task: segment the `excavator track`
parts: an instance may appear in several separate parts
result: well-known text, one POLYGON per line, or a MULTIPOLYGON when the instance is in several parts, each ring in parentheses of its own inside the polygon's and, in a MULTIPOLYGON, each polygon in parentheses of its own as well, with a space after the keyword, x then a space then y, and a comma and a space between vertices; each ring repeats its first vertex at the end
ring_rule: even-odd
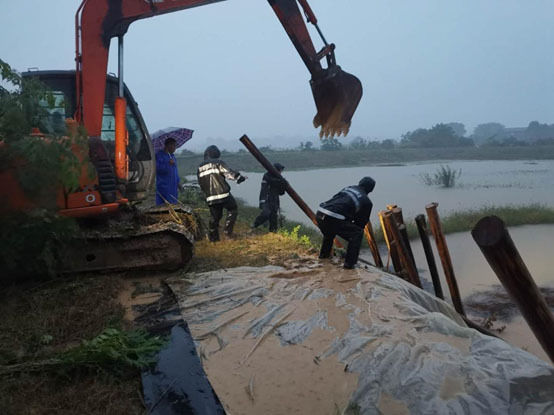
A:
MULTIPOLYGON (((189 223, 177 223, 171 220, 166 220, 159 217, 159 212, 155 215, 150 215, 146 212, 134 212, 122 221, 119 217, 117 225, 104 224, 97 229, 89 225, 84 229, 79 238, 62 247, 59 257, 60 271, 64 273, 125 271, 173 271, 183 267, 190 261, 193 255, 195 238, 189 223)), ((186 214, 182 212, 178 216, 186 214)))

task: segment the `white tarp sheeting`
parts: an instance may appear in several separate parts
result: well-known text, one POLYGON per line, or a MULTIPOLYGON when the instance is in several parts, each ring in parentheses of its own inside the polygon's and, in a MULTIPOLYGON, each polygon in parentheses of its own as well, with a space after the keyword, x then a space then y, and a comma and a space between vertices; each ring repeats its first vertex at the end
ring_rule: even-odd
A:
POLYGON ((346 271, 328 263, 324 265, 315 263, 298 269, 244 267, 198 274, 185 280, 173 279, 168 283, 178 297, 182 313, 194 336, 209 379, 229 413, 315 413, 387 414, 391 413, 440 414, 554 414, 554 368, 538 358, 499 339, 487 336, 467 327, 450 305, 392 275, 374 269, 346 271))

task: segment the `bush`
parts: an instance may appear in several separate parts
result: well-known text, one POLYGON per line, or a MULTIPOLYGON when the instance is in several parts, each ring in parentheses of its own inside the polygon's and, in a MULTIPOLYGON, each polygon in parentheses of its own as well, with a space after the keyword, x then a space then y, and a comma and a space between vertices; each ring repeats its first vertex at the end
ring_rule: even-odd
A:
POLYGON ((423 183, 427 185, 436 185, 447 188, 455 186, 456 180, 460 178, 462 171, 461 169, 457 170, 453 169, 448 165, 444 166, 441 165, 433 175, 426 173, 422 173, 420 177, 423 183))
POLYGON ((278 233, 286 237, 291 239, 295 242, 298 243, 308 249, 314 248, 315 244, 311 240, 309 236, 305 234, 303 235, 298 235, 301 228, 301 225, 296 225, 290 232, 285 229, 281 228, 278 233))
POLYGON ((3 215, 0 220, 0 261, 3 265, 1 270, 0 285, 24 277, 40 278, 54 276, 58 267, 58 255, 60 244, 76 235, 78 231, 76 223, 73 219, 58 216, 45 210, 36 210, 28 214, 3 215))
POLYGON ((10 86, 10 91, 3 89, 0 95, 0 153, 0 171, 12 170, 26 196, 41 207, 54 208, 59 189, 62 188, 66 191, 72 191, 78 187, 81 173, 81 166, 87 162, 88 150, 85 131, 81 128, 71 134, 67 133, 64 122, 61 129, 53 130, 48 109, 64 103, 56 103, 56 99, 43 83, 33 78, 23 78, 6 63, 0 60, 0 73, 2 81, 10 86), (62 136, 53 134, 38 136, 31 135, 31 130, 34 126, 43 132, 59 132, 62 136))

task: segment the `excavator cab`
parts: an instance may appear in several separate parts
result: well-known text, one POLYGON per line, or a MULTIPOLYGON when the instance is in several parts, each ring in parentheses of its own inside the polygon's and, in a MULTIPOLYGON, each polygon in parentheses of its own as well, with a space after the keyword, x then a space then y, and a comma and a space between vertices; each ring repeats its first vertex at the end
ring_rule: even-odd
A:
MULTIPOLYGON (((124 86, 124 94, 127 104, 125 117, 129 140, 127 151, 129 158, 129 173, 128 180, 124 183, 117 183, 114 178, 113 169, 115 154, 115 100, 118 95, 118 80, 115 76, 107 75, 105 87, 104 101, 102 113, 101 143, 111 162, 109 166, 96 166, 100 194, 106 194, 115 191, 117 187, 123 186, 121 193, 129 200, 138 200, 143 199, 153 182, 155 175, 154 153, 150 137, 139 109, 128 88, 124 86)), ((59 135, 65 134, 65 119, 72 118, 76 110, 75 71, 31 71, 21 74, 25 77, 35 77, 48 87, 55 99, 55 105, 47 109, 48 117, 43 124, 43 133, 59 135)))

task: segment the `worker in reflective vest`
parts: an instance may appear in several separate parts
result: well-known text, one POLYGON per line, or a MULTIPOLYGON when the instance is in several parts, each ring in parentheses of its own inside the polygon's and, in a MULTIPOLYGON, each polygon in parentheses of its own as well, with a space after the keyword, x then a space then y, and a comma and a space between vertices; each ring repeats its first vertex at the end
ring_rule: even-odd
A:
POLYGON ((349 186, 344 188, 329 200, 320 204, 316 214, 317 223, 323 235, 323 240, 320 252, 320 258, 329 258, 331 253, 334 238, 338 235, 348 242, 344 266, 344 268, 353 269, 358 259, 364 228, 369 220, 372 207, 372 203, 367 195, 375 188, 375 181, 370 177, 365 177, 360 180, 359 185, 349 186))
POLYGON ((204 162, 200 164, 197 170, 197 176, 199 185, 206 196, 206 201, 209 207, 211 216, 209 224, 209 240, 213 242, 219 241, 219 223, 223 215, 223 209, 227 209, 227 215, 224 227, 224 232, 228 237, 232 236, 234 226, 237 216, 237 204, 230 192, 230 186, 225 179, 236 180, 238 184, 242 183, 247 178, 236 171, 231 169, 219 158, 221 154, 217 146, 211 145, 204 151, 204 162))

